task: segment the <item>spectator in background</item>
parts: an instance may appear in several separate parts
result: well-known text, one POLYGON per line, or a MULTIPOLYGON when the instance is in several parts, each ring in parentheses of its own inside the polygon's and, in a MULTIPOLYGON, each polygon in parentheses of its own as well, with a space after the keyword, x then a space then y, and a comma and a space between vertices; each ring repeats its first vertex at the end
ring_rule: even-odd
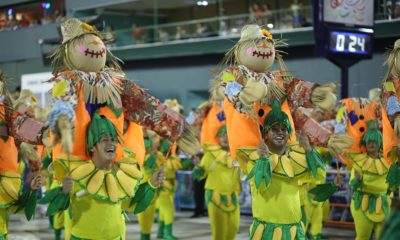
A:
POLYGON ((52 17, 52 21, 55 22, 61 22, 62 18, 62 14, 61 14, 60 10, 56 9, 53 13, 51 19, 52 17))
POLYGON ((18 21, 16 19, 15 15, 9 15, 6 22, 6 29, 13 30, 17 28, 18 28, 18 21))
POLYGON ((268 3, 264 3, 262 6, 264 12, 263 13, 262 19, 263 23, 263 25, 270 23, 272 23, 272 14, 270 5, 268 3))
POLYGON ((165 42, 169 41, 169 33, 166 31, 162 29, 160 29, 158 30, 159 40, 161 42, 165 42))
POLYGON ((143 27, 137 26, 136 24, 132 24, 132 35, 134 44, 143 44, 144 42, 144 35, 145 31, 143 27))
POLYGON ((25 15, 22 15, 21 20, 19 22, 19 27, 21 28, 25 27, 29 27, 30 26, 30 22, 26 17, 25 15))
POLYGON ((255 23, 259 25, 264 25, 262 17, 264 16, 265 11, 263 7, 258 3, 254 3, 253 5, 249 7, 250 19, 250 21, 255 23))
POLYGON ((393 17, 394 19, 399 18, 400 18, 400 1, 398 0, 396 0, 396 2, 394 8, 393 17))
POLYGON ((176 28, 176 32, 175 39, 176 40, 186 39, 187 38, 187 34, 186 30, 184 30, 181 26, 177 26, 176 28))
POLYGON ((46 14, 45 13, 42 19, 41 18, 41 23, 42 25, 51 23, 52 21, 52 19, 46 14))
POLYGON ((292 20, 293 28, 295 28, 302 27, 304 24, 304 17, 302 11, 302 4, 297 1, 299 0, 294 0, 290 8, 291 8, 292 12, 292 20))

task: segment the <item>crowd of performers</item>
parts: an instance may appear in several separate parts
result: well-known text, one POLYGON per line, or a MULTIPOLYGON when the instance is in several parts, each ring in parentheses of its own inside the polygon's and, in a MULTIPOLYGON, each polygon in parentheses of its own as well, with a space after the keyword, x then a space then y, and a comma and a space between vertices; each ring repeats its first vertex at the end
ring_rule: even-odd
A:
POLYGON ((240 39, 227 53, 218 67, 218 72, 211 82, 209 101, 198 107, 194 119, 188 121, 180 114, 181 108, 175 99, 161 102, 126 77, 119 64, 119 60, 108 51, 102 39, 103 33, 77 19, 68 19, 61 26, 63 42, 52 54, 53 65, 52 107, 48 110, 40 107, 35 97, 28 91, 22 91, 18 99, 13 99, 7 90, 5 74, 0 76, 0 239, 8 239, 7 230, 10 214, 22 212, 29 220, 34 217, 37 204, 47 205, 47 211, 56 239, 112 240, 132 238, 125 233, 125 212, 137 213, 141 234, 135 238, 149 239, 157 211, 157 239, 176 239, 173 233, 174 203, 177 171, 193 164, 192 178, 199 180, 205 179, 205 196, 213 240, 234 240, 239 228, 241 179, 247 179, 251 192, 253 221, 249 229, 249 239, 257 240, 282 239, 322 239, 323 218, 330 196, 344 184, 339 168, 334 183, 326 183, 326 166, 338 158, 351 172, 350 185, 353 193, 350 208, 355 223, 356 239, 400 239, 400 211, 393 197, 400 184, 400 170, 398 164, 400 128, 400 60, 400 40, 396 41, 386 61, 388 71, 379 88, 371 90, 368 98, 350 98, 337 101, 334 83, 318 84, 296 78, 285 65, 279 48, 286 45, 283 41, 274 39, 270 33, 256 25, 247 25, 242 28, 240 39), (183 161, 177 156, 180 151, 191 157, 183 161), (279 70, 271 71, 276 60, 279 70), (45 194, 39 194, 41 189, 46 189, 45 194))

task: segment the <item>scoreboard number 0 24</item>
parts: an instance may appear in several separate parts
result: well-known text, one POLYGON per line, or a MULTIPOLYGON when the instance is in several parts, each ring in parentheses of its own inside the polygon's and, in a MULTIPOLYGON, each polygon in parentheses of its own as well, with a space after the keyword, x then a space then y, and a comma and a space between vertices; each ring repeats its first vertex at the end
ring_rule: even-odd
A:
POLYGON ((330 35, 330 50, 334 52, 341 53, 365 54, 368 54, 370 49, 369 45, 370 43, 370 35, 366 34, 355 33, 347 32, 331 32, 330 35))

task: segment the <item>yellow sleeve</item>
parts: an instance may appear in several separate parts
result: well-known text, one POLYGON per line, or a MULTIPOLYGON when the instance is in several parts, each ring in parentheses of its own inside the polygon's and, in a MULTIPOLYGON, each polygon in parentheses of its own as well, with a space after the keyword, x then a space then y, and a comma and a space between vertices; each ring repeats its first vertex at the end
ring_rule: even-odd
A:
POLYGON ((203 177, 207 176, 209 172, 209 170, 212 164, 215 160, 215 156, 210 152, 206 152, 208 153, 204 154, 201 160, 201 162, 199 166, 203 168, 205 172, 204 173, 203 177))

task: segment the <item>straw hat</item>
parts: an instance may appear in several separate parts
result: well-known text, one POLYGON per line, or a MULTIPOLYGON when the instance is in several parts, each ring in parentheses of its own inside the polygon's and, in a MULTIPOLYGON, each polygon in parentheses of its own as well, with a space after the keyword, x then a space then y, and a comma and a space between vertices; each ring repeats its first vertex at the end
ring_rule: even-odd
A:
POLYGON ((241 42, 249 40, 254 40, 263 38, 267 38, 272 39, 272 35, 265 29, 261 29, 258 25, 254 24, 249 24, 251 25, 246 25, 242 28, 241 32, 241 36, 239 42, 241 42))
POLYGON ((85 34, 92 34, 99 35, 99 33, 94 27, 75 18, 71 18, 62 23, 61 27, 61 31, 63 39, 63 44, 67 42, 77 38, 85 34))

